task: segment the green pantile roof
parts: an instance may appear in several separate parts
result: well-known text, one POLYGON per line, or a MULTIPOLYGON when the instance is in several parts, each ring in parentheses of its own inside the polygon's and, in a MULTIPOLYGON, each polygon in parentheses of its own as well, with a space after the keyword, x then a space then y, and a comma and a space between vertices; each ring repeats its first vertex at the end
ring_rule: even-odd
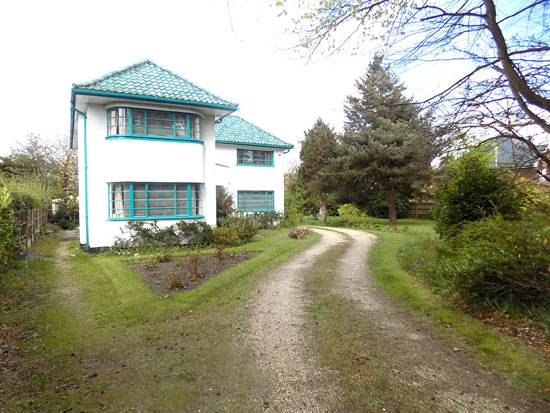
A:
POLYGON ((195 85, 184 78, 156 64, 150 60, 144 60, 91 81, 73 85, 73 92, 95 92, 102 94, 129 95, 133 97, 146 97, 156 99, 166 99, 184 103, 197 104, 203 106, 224 107, 225 109, 236 110, 238 105, 195 85))
POLYGON ((237 116, 227 116, 215 123, 215 134, 217 143, 223 143, 243 145, 262 146, 293 149, 293 145, 287 143, 265 131, 243 119, 237 116))

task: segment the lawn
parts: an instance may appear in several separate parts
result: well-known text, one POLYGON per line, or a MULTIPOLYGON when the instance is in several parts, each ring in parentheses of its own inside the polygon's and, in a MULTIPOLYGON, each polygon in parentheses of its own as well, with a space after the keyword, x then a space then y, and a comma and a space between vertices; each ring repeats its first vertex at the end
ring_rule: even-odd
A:
POLYGON ((261 410, 262 394, 265 389, 261 376, 250 362, 249 349, 243 341, 242 333, 246 326, 248 302, 256 292, 255 288, 269 271, 316 241, 316 234, 302 240, 292 240, 282 231, 264 231, 251 243, 234 251, 259 251, 259 254, 193 290, 163 298, 155 295, 137 275, 127 267, 126 262, 139 259, 102 254, 90 255, 81 252, 76 243, 44 239, 35 244, 32 257, 13 275, 2 280, 1 326, 9 326, 11 336, 4 334, 1 339, 10 354, 5 359, 13 362, 3 374, 0 411, 97 411, 106 407, 110 411, 176 411, 261 410), (52 259, 56 254, 62 256, 61 260, 52 259))

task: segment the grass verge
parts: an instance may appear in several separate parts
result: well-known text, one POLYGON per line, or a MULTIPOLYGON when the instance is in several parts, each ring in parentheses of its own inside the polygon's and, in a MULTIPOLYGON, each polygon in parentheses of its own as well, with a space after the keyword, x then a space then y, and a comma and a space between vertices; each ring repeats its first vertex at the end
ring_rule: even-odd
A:
POLYGON ((405 302, 408 306, 425 314, 441 327, 441 331, 448 335, 458 333, 466 346, 477 355, 480 362, 504 375, 510 385, 522 385, 546 401, 550 400, 550 360, 539 351, 485 325, 480 321, 471 317, 456 309, 434 294, 413 276, 401 268, 398 258, 401 249, 409 242, 414 242, 428 234, 429 221, 418 221, 418 228, 413 220, 409 220, 408 232, 370 231, 378 236, 379 241, 371 251, 369 262, 372 274, 393 298, 405 302))
POLYGON ((253 258, 190 291, 163 298, 152 293, 141 279, 124 264, 127 258, 110 255, 89 255, 81 252, 75 242, 60 242, 56 240, 42 240, 35 245, 35 254, 57 255, 56 259, 36 259, 20 270, 17 280, 6 286, 11 295, 2 298, 3 312, 0 322, 25 330, 25 334, 14 338, 10 342, 15 349, 11 354, 18 367, 4 375, 0 397, 0 411, 178 411, 259 411, 263 409, 262 394, 265 389, 261 376, 250 362, 249 349, 243 339, 249 309, 247 303, 256 292, 256 286, 268 272, 317 240, 314 234, 303 240, 292 240, 282 231, 265 231, 252 242, 234 250, 262 252, 253 258))

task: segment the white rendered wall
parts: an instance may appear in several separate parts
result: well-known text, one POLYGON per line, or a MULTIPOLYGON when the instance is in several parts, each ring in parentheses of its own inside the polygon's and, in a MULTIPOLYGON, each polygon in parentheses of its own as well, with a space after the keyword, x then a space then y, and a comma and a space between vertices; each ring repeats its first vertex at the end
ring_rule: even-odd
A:
MULTIPOLYGON (((214 174, 214 119, 211 115, 201 119, 201 138, 205 143, 152 141, 132 139, 119 139, 107 140, 107 112, 104 105, 90 104, 87 110, 88 121, 87 130, 88 186, 88 210, 89 244, 90 248, 111 246, 117 236, 122 235, 120 230, 129 221, 109 221, 108 182, 170 182, 203 183, 203 215, 209 224, 215 223, 216 216, 215 195, 215 183, 211 178, 211 183, 204 184, 206 179, 214 174), (208 168, 204 168, 203 162, 211 163, 208 168)), ((80 213, 80 243, 86 243, 85 222, 84 155, 84 132, 83 119, 79 116, 78 137, 80 213)), ((178 220, 157 220, 160 227, 174 224, 178 220)))
POLYGON ((216 144, 216 184, 226 187, 228 191, 233 197, 234 205, 237 206, 237 191, 274 191, 274 203, 275 211, 284 213, 284 167, 281 156, 284 156, 283 150, 275 150, 272 148, 251 146, 220 144, 216 144), (237 149, 268 150, 274 150, 274 167, 248 165, 244 166, 237 165, 237 149))

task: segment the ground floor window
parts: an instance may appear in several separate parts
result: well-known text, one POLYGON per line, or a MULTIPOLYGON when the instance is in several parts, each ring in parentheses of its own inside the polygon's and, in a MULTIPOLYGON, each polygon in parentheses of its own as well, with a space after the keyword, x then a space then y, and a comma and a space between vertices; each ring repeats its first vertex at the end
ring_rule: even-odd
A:
POLYGON ((237 196, 237 206, 240 210, 248 212, 274 211, 274 191, 238 191, 237 196))
POLYGON ((195 183, 109 183, 109 219, 157 219, 202 217, 202 205, 201 184, 195 183))

